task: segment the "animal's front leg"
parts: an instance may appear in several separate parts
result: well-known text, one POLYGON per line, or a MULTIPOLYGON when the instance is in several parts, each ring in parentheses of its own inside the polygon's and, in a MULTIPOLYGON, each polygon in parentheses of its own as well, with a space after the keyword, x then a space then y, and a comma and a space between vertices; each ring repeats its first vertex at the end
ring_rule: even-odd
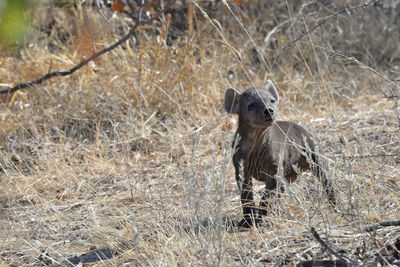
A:
POLYGON ((259 206, 258 216, 261 220, 261 217, 267 215, 268 211, 272 209, 271 200, 273 196, 274 198, 275 192, 276 191, 269 190, 265 190, 267 191, 263 192, 262 198, 261 198, 259 206))
POLYGON ((267 211, 272 209, 271 200, 275 195, 277 192, 276 193, 278 183, 276 179, 272 177, 273 178, 266 179, 266 183, 265 190, 260 201, 259 208, 259 217, 267 215, 267 211))
POLYGON ((256 215, 256 212, 254 199, 252 185, 252 180, 253 179, 249 178, 244 180, 241 186, 241 201, 243 210, 243 214, 244 218, 239 222, 238 226, 241 227, 247 227, 256 226, 260 222, 259 221, 256 215))

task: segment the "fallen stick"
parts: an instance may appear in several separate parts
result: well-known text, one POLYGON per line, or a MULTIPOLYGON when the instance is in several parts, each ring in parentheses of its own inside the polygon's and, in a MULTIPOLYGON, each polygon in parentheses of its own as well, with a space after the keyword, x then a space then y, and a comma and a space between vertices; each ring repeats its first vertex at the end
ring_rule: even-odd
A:
POLYGON ((13 87, 0 90, 0 94, 7 94, 30 87, 36 85, 43 83, 45 81, 54 77, 66 76, 71 74, 78 70, 96 58, 112 50, 120 45, 126 41, 132 36, 134 36, 135 32, 139 25, 142 25, 143 23, 138 22, 134 25, 133 25, 127 34, 113 44, 95 53, 89 57, 83 60, 79 63, 71 68, 66 70, 59 70, 52 72, 50 72, 39 78, 33 81, 18 84, 13 87))
POLYGON ((349 264, 347 265, 341 265, 344 266, 351 266, 356 265, 353 261, 346 257, 342 255, 341 255, 332 248, 321 238, 317 232, 314 227, 311 227, 311 232, 315 239, 330 253, 334 255, 338 258, 341 263, 347 262, 349 264))
POLYGON ((363 229, 364 231, 369 232, 385 227, 394 226, 400 226, 400 220, 394 220, 390 221, 385 221, 379 222, 375 224, 369 226, 363 229))

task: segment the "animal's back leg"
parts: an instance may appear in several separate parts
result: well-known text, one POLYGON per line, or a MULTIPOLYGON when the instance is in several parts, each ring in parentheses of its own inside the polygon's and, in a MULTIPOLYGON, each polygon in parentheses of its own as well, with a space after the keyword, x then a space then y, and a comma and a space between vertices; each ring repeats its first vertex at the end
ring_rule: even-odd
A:
POLYGON ((335 193, 330 178, 329 180, 326 174, 327 166, 328 165, 326 160, 325 160, 320 157, 315 156, 313 160, 314 160, 315 165, 314 163, 311 167, 311 169, 314 175, 319 179, 323 186, 325 190, 330 204, 335 205, 337 204, 335 193))

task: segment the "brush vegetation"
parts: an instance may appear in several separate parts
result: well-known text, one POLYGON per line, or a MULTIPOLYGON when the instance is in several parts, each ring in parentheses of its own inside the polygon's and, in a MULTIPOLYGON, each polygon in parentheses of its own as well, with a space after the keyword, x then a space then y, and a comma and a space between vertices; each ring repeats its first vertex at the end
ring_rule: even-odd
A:
MULTIPOLYGON (((272 1, 254 0, 240 3, 215 1, 177 6, 176 11, 138 29, 135 38, 95 60, 92 64, 67 77, 51 79, 40 85, 0 97, 0 264, 14 266, 62 263, 68 258, 86 253, 94 249, 111 248, 118 256, 98 265, 103 266, 119 266, 125 263, 135 266, 238 266, 287 265, 313 259, 335 259, 312 237, 311 226, 336 251, 360 264, 389 264, 399 260, 400 235, 398 227, 392 226, 369 232, 364 229, 380 221, 400 220, 400 118, 396 99, 382 96, 399 94, 400 58, 399 4, 395 1, 386 1, 329 17, 342 10, 364 4, 366 1, 272 1), (263 84, 268 78, 274 81, 280 94, 280 119, 296 122, 312 132, 320 141, 320 148, 330 160, 328 175, 333 183, 339 204, 336 212, 330 207, 319 180, 306 172, 275 201, 275 207, 265 219, 273 226, 254 229, 239 229, 232 223, 242 217, 238 190, 234 176, 231 143, 236 126, 235 119, 223 110, 224 89, 231 87, 243 92, 247 86, 263 84), (328 19, 323 25, 308 33, 314 26, 328 19)), ((111 44, 129 30, 129 18, 120 12, 112 18, 111 10, 61 6, 43 1, 27 13, 32 24, 28 29, 26 42, 11 50, 4 49, 0 57, 0 89, 37 78, 53 70, 70 68, 84 57, 111 44)), ((257 184, 256 191, 264 190, 262 184, 257 184)))

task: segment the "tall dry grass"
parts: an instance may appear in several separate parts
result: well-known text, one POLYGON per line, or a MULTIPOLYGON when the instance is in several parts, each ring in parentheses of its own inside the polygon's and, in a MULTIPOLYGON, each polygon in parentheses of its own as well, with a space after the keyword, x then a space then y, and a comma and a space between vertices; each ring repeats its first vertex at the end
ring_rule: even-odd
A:
MULTIPOLYGON (((399 241, 398 227, 388 227, 371 233, 363 230, 367 226, 380 221, 399 219, 399 122, 393 101, 381 97, 399 88, 393 80, 398 74, 398 13, 395 8, 381 5, 363 8, 336 17, 291 46, 285 46, 322 20, 353 3, 343 1, 332 4, 296 1, 259 1, 238 5, 230 3, 229 7, 217 1, 215 6, 195 5, 189 19, 180 17, 182 23, 191 29, 188 34, 166 17, 153 25, 139 29, 137 38, 98 59, 95 68, 88 67, 70 76, 51 80, 42 85, 2 97, 0 109, 0 262, 12 266, 64 263, 67 258, 86 253, 95 248, 110 248, 118 254, 113 260, 98 264, 106 266, 135 265, 187 266, 192 265, 250 266, 294 264, 307 259, 332 258, 312 237, 309 227, 314 227, 331 246, 360 264, 392 264, 399 255, 386 247, 399 241), (230 145, 235 125, 234 119, 224 113, 222 106, 224 90, 230 86, 241 90, 252 84, 261 84, 267 77, 275 81, 282 96, 280 107, 281 119, 295 121, 313 132, 321 141, 321 146, 330 161, 330 175, 338 194, 338 212, 329 208, 319 182, 306 173, 276 202, 277 208, 265 218, 274 226, 242 231, 229 223, 241 217, 239 195, 233 175, 230 145)), ((79 20, 80 11, 51 8, 45 16, 54 16, 54 26, 49 35, 32 30, 28 43, 16 53, 0 56, 1 87, 35 78, 51 70, 68 68, 79 61, 82 55, 76 47, 76 31, 68 25, 70 21, 79 20)), ((104 22, 109 26, 97 41, 101 48, 118 39, 117 33, 127 29, 126 18, 89 10, 90 19, 101 29, 104 22)))

